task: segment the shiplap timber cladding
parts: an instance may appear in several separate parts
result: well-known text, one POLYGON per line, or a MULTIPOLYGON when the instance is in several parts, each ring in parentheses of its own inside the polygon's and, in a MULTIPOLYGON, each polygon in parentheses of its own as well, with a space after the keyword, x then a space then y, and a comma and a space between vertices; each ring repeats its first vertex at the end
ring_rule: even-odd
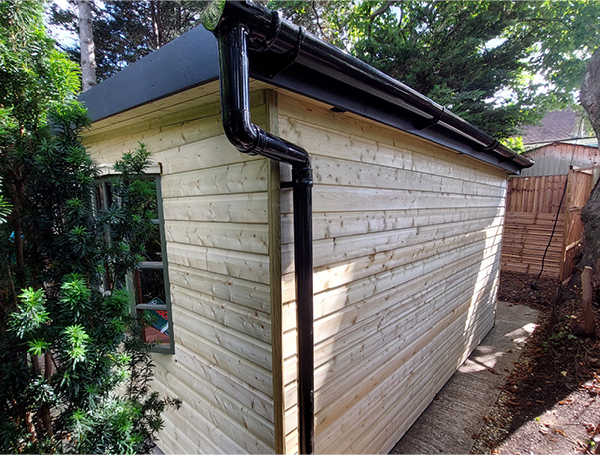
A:
MULTIPOLYGON (((332 113, 327 106, 281 91, 278 98, 278 132, 282 137, 305 148, 311 155, 314 172, 313 202, 315 317, 315 425, 317 453, 388 453, 464 359, 493 326, 500 262, 500 249, 506 193, 506 173, 408 135, 349 114, 332 113)), ((291 190, 281 191, 283 337, 286 453, 297 453, 296 350, 292 213, 291 190)))
MULTIPOLYGON (((279 237, 278 168, 265 159, 241 154, 225 138, 221 125, 218 83, 214 82, 98 122, 86 135, 85 143, 96 163, 112 163, 142 141, 162 168, 161 184, 169 266, 175 345, 175 355, 156 354, 154 388, 165 395, 183 398, 182 409, 164 414, 165 427, 159 436, 159 446, 165 453, 271 453, 283 450, 283 410, 281 397, 274 398, 274 390, 283 393, 281 361, 274 361, 274 351, 281 352, 281 332, 272 329, 274 319, 281 320, 281 303, 272 304, 274 292, 279 301, 281 294, 279 259, 274 262, 269 259, 279 255, 279 237), (276 400, 281 408, 278 413, 275 408, 276 400), (277 283, 272 289, 273 273, 277 283), (274 339, 279 347, 272 349, 274 339)), ((253 82, 251 100, 253 121, 267 129, 271 121, 268 117, 268 94, 253 82)))
POLYGON ((522 171, 521 176, 526 177, 537 176, 566 175, 569 170, 569 166, 573 166, 583 168, 600 165, 600 151, 597 146, 593 146, 556 142, 531 151, 527 152, 527 156, 535 161, 535 165, 522 171))
MULTIPOLYGON (((315 406, 316 453, 388 452, 466 357, 493 325, 506 197, 506 173, 412 136, 348 114, 331 112, 325 105, 252 81, 252 120, 266 129, 304 147, 311 154, 314 171, 315 406)), ((96 162, 109 165, 143 141, 160 165, 174 328, 175 355, 155 355, 155 390, 184 401, 180 410, 165 414, 165 428, 160 434, 160 448, 167 453, 297 453, 296 334, 291 190, 280 190, 280 180, 289 180, 289 167, 238 153, 223 135, 216 81, 97 122, 84 140, 96 162)))

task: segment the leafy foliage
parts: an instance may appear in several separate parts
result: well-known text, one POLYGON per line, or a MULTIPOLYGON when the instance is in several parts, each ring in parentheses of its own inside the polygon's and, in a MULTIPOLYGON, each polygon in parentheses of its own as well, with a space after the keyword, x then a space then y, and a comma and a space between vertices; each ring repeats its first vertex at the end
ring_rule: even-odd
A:
POLYGON ((348 18, 352 16, 355 7, 353 2, 346 0, 312 0, 308 1, 302 0, 264 0, 259 2, 270 9, 280 11, 284 17, 326 41, 339 47, 349 49, 350 41, 349 39, 353 29, 348 18))
POLYGON ((518 80, 525 66, 522 62, 533 42, 532 38, 525 36, 505 41, 494 48, 488 44, 491 40, 500 38, 504 30, 518 22, 522 7, 520 3, 504 2, 444 2, 426 3, 409 2, 402 5, 401 18, 395 19, 395 12, 390 10, 363 26, 367 28, 367 35, 357 41, 355 49, 359 57, 428 96, 484 130, 496 136, 506 137, 515 132, 515 128, 525 117, 535 106, 524 87, 517 102, 503 102, 501 106, 495 106, 490 101, 499 89, 506 87, 507 82, 518 80), (386 22, 388 26, 374 26, 386 22))
MULTIPOLYGON (((480 128, 501 139, 515 135, 520 125, 537 123, 547 110, 568 107, 577 108, 577 95, 585 69, 593 52, 600 44, 600 1, 524 2, 458 1, 406 1, 310 0, 303 1, 257 0, 270 8, 280 10, 284 16, 331 43, 348 51, 448 108, 480 128)), ((106 8, 96 10, 94 24, 100 80, 105 78, 193 27, 206 2, 145 1, 127 2, 105 2, 106 8)), ((55 22, 75 31, 77 21, 73 13, 55 9, 55 22)))
POLYGON ((445 106, 475 125, 495 136, 505 138, 515 134, 519 125, 536 123, 547 110, 575 105, 583 74, 592 52, 600 45, 600 3, 595 1, 543 2, 436 1, 425 2, 403 1, 302 2, 288 2, 270 1, 268 5, 282 10, 287 17, 334 44, 351 52, 363 60, 445 106))
MULTIPOLYGON (((199 23, 201 10, 205 7, 205 1, 166 1, 104 1, 102 7, 94 7, 94 40, 96 51, 97 75, 100 81, 106 79, 121 69, 162 46, 189 30, 199 23)), ((76 13, 69 9, 61 9, 54 5, 53 10, 53 22, 71 31, 78 32, 78 22, 76 13)), ((70 49, 72 53, 77 54, 79 49, 70 49)))
POLYGON ((117 198, 109 213, 94 209, 93 198, 97 170, 80 141, 79 134, 89 122, 84 109, 74 98, 74 91, 79 85, 77 67, 54 48, 43 29, 41 3, 34 1, 4 1, 0 5, 0 181, 2 222, 0 230, 0 453, 97 452, 147 452, 162 424, 160 414, 170 402, 150 392, 148 386, 152 373, 152 362, 141 336, 143 321, 130 313, 130 299, 123 286, 125 274, 135 266, 144 252, 142 245, 153 227, 148 217, 155 217, 156 203, 152 185, 143 175, 150 154, 143 149, 125 155, 117 167, 124 177, 114 185, 117 198), (117 387, 126 388, 126 394, 116 394, 117 387), (111 287, 106 288, 106 275, 110 275, 111 287))
POLYGON ((6 218, 10 212, 12 207, 10 203, 4 199, 4 195, 0 195, 0 223, 6 222, 6 218))
POLYGON ((142 143, 135 153, 125 153, 123 160, 115 163, 114 170, 120 174, 119 178, 112 181, 112 190, 113 198, 121 203, 111 205, 107 210, 100 211, 99 218, 103 226, 104 234, 108 240, 105 244, 105 271, 111 291, 123 285, 126 272, 131 268, 131 264, 136 264, 144 260, 145 250, 145 245, 149 244, 157 227, 151 220, 158 218, 155 181, 144 178, 144 171, 147 167, 150 153, 142 143))

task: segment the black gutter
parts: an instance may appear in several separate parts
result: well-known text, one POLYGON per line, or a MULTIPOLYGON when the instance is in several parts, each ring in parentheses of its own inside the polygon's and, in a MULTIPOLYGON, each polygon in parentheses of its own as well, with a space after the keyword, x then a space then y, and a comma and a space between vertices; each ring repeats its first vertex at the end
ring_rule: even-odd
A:
POLYGON ((313 259, 312 236, 312 172, 309 155, 305 150, 267 132, 251 122, 250 113, 249 89, 248 30, 242 23, 231 23, 214 30, 219 45, 220 83, 223 128, 228 139, 240 152, 251 155, 259 155, 292 165, 293 191, 295 275, 297 310, 298 354, 299 447, 301 454, 312 454, 314 450, 314 353, 313 330, 313 259))
MULTIPOLYGON (((268 51, 259 52, 250 49, 250 77, 295 92, 333 106, 335 110, 347 111, 451 149, 514 174, 519 174, 523 168, 531 166, 533 162, 522 155, 511 161, 513 154, 501 146, 489 149, 448 127, 439 116, 420 114, 408 104, 388 95, 375 95, 366 91, 361 84, 350 81, 343 72, 329 72, 327 59, 311 60, 311 66, 305 66, 307 59, 297 59, 290 64, 294 56, 294 51, 283 57, 268 51), (496 148, 505 150, 504 154, 497 153, 496 148)), ((219 72, 217 43, 212 33, 201 27, 196 27, 188 32, 79 96, 89 109, 88 114, 94 122, 131 109, 218 79, 219 72)), ((478 134, 484 134, 472 126, 478 134)))
POLYGON ((440 126, 448 134, 462 136, 477 151, 472 154, 479 159, 479 153, 492 155, 491 164, 514 162, 515 172, 524 167, 531 167, 532 162, 501 144, 495 139, 418 92, 354 57, 308 33, 300 27, 281 19, 278 13, 263 8, 248 1, 228 1, 224 6, 224 11, 218 27, 222 27, 229 23, 243 23, 248 29, 249 47, 255 51, 251 56, 254 68, 260 67, 265 80, 277 81, 277 76, 291 66, 296 65, 313 70, 344 84, 397 107, 417 117, 415 121, 417 130, 440 126))

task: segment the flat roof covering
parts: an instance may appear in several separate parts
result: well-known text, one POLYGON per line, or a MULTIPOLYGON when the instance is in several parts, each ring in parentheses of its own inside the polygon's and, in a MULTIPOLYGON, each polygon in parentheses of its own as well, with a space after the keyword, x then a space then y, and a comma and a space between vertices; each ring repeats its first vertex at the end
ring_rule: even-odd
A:
MULTIPOLYGON (((218 48, 216 38, 202 26, 198 26, 133 64, 79 96, 79 100, 85 103, 92 121, 97 121, 215 80, 219 78, 218 48)), ((518 162, 495 153, 456 131, 438 124, 423 127, 422 118, 400 103, 393 103, 388 99, 365 92, 333 75, 324 74, 316 69, 295 62, 273 77, 269 76, 269 70, 260 66, 259 59, 250 59, 250 77, 286 89, 395 128, 444 146, 515 174, 534 163, 525 157, 517 156, 518 162)))

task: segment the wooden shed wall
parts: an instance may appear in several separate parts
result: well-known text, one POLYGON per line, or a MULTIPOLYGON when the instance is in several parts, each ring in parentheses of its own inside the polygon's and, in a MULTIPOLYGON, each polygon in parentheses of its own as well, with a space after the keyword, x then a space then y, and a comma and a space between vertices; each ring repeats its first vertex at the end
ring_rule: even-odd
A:
POLYGON ((535 161, 535 165, 522 171, 521 176, 526 177, 536 176, 567 175, 570 166, 580 167, 584 168, 600 164, 600 150, 596 147, 562 143, 553 143, 528 153, 527 156, 535 161))
MULTIPOLYGON (((279 93, 278 131, 284 138, 302 146, 311 154, 314 171, 314 206, 315 369, 316 453, 387 453, 405 432, 475 346, 493 326, 500 261, 500 251, 506 191, 506 173, 411 136, 352 115, 332 113, 327 107, 287 93, 279 93)), ((286 438, 288 454, 297 452, 296 349, 291 191, 282 190, 282 263, 283 275, 286 438)))
MULTIPOLYGON (((278 169, 265 159, 245 156, 233 148, 225 137, 221 126, 218 84, 212 83, 140 108, 130 113, 99 122, 86 137, 86 144, 95 160, 100 163, 113 163, 125 151, 134 149, 139 141, 144 142, 162 167, 162 189, 174 326, 175 355, 156 354, 154 388, 161 393, 183 399, 182 409, 164 414, 165 428, 160 433, 159 447, 167 453, 271 453, 276 450, 276 433, 282 433, 282 412, 275 411, 273 390, 281 390, 281 374, 273 374, 272 335, 279 346, 281 336, 271 332, 271 321, 280 311, 280 305, 271 305, 273 291, 280 301, 280 286, 270 287, 270 276, 279 276, 279 252, 278 169)), ((268 112, 264 91, 252 92, 253 120, 268 128, 268 112)))

